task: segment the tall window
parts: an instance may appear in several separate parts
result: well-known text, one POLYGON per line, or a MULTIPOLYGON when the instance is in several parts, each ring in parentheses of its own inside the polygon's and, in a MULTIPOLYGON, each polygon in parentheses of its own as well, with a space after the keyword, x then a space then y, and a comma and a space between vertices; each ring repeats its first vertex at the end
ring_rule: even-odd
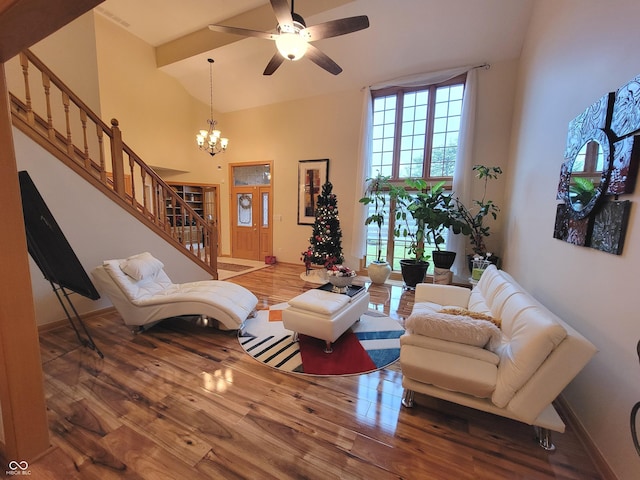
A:
MULTIPOLYGON (((458 148, 458 138, 461 121, 465 74, 441 84, 409 88, 392 87, 372 92, 373 105, 371 163, 370 178, 379 174, 390 177, 392 182, 403 183, 406 178, 423 178, 429 183, 444 180, 451 186, 458 148)), ((399 269, 399 260, 406 258, 410 241, 393 238, 394 216, 388 215, 389 221, 383 228, 383 254, 394 270, 399 269)), ((377 225, 369 225, 367 235, 367 259, 375 258, 375 240, 377 236, 377 225)))

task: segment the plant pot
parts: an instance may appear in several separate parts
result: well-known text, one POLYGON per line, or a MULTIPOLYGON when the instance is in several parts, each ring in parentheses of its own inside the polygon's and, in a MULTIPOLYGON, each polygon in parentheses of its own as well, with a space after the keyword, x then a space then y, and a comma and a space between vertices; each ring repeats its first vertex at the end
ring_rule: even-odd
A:
POLYGON ((432 255, 433 262, 435 267, 445 269, 450 269, 454 262, 456 257, 456 252, 443 250, 433 250, 432 255))
POLYGON ((406 288, 414 289, 418 283, 423 283, 429 263, 424 261, 420 261, 413 259, 404 259, 400 260, 401 270, 404 283, 406 288))
MULTIPOLYGON (((500 257, 495 255, 491 255, 487 260, 492 264, 496 265, 497 268, 500 268, 500 257)), ((474 255, 468 253, 467 257, 469 272, 471 273, 473 269, 473 259, 474 255)))
POLYGON ((391 273, 391 267, 388 262, 384 261, 372 261, 367 268, 369 277, 373 284, 381 285, 384 284, 389 277, 391 273))

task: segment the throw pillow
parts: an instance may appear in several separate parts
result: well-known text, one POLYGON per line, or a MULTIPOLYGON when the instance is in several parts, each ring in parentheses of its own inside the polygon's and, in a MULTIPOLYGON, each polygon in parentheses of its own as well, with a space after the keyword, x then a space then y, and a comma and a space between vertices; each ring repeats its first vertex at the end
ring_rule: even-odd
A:
POLYGON ((164 265, 161 261, 157 259, 147 252, 146 252, 129 257, 119 265, 122 271, 137 281, 139 281, 155 277, 160 270, 163 269, 164 265))

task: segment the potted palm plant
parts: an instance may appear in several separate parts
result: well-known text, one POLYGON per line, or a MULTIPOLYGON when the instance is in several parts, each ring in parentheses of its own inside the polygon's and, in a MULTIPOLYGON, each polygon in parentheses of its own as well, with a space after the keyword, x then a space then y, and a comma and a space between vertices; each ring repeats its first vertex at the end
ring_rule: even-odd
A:
MULTIPOLYGON (((411 259, 404 259, 400 261, 404 282, 407 287, 414 288, 416 284, 423 281, 429 264, 427 261, 430 257, 426 254, 425 245, 433 245, 437 248, 432 253, 436 256, 438 251, 445 252, 439 248, 444 241, 443 233, 450 226, 455 233, 463 233, 466 226, 454 215, 455 203, 451 196, 447 194, 444 188, 445 181, 439 182, 429 188, 426 181, 422 179, 407 179, 404 186, 392 188, 392 196, 396 201, 396 227, 393 234, 399 238, 410 238, 410 244, 409 253, 415 256, 411 259), (410 218, 414 220, 414 225, 409 222, 410 218)), ((451 252, 454 258, 456 252, 451 252)))
POLYGON ((485 223, 486 217, 490 216, 495 220, 500 209, 490 199, 486 199, 488 181, 492 179, 497 179, 502 172, 501 168, 497 166, 492 167, 481 165, 474 165, 473 170, 477 172, 476 177, 484 181, 484 187, 481 199, 472 200, 471 206, 467 207, 457 196, 455 200, 454 217, 465 225, 464 229, 462 233, 469 236, 470 241, 474 255, 470 255, 470 258, 477 257, 482 257, 496 264, 499 258, 494 255, 488 258, 485 240, 490 234, 490 226, 485 223))
POLYGON ((373 205, 373 213, 368 216, 365 221, 365 225, 375 224, 377 226, 376 247, 376 258, 368 266, 368 274, 373 284, 384 284, 391 274, 391 267, 385 259, 382 259, 382 228, 384 220, 387 215, 387 199, 386 195, 389 190, 389 177, 379 174, 375 177, 367 179, 368 185, 366 195, 358 201, 368 207, 373 205))

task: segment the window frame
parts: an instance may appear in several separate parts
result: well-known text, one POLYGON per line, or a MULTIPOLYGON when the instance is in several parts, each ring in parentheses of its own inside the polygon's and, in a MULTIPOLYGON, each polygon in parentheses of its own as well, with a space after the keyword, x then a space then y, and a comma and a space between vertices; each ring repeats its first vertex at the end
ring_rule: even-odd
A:
MULTIPOLYGON (((423 178, 430 184, 445 180, 444 189, 451 191, 453 182, 453 176, 430 176, 431 168, 433 137, 435 121, 436 93, 437 88, 458 85, 463 85, 463 100, 466 89, 466 72, 443 82, 409 87, 393 86, 371 91, 372 106, 377 98, 395 95, 396 99, 396 106, 393 142, 394 140, 393 154, 392 173, 389 183, 397 185, 404 185, 405 180, 410 177, 400 177, 400 162, 402 127, 402 119, 404 103, 404 94, 428 90, 427 119, 425 138, 423 164, 423 178)), ((393 200, 389 199, 388 205, 389 209, 388 221, 386 222, 387 236, 385 258, 394 271, 394 255, 396 239, 393 234, 395 222, 395 212, 396 206, 393 200)), ((366 177, 374 177, 375 173, 369 170, 366 177)))
MULTIPOLYGON (((407 177, 399 177, 400 163, 402 115, 404 104, 404 94, 426 90, 428 91, 428 103, 427 126, 425 134, 424 154, 423 163, 423 175, 426 171, 427 175, 421 176, 429 183, 445 180, 445 188, 451 189, 453 176, 432 176, 428 175, 431 170, 433 136, 435 120, 436 92, 437 88, 463 84, 466 88, 466 78, 467 74, 465 73, 443 82, 434 84, 407 87, 403 87, 393 86, 371 91, 372 104, 377 98, 396 95, 396 115, 395 119, 393 159, 391 181, 393 183, 403 183, 407 177)), ((368 172, 366 176, 374 176, 374 172, 368 172)))

